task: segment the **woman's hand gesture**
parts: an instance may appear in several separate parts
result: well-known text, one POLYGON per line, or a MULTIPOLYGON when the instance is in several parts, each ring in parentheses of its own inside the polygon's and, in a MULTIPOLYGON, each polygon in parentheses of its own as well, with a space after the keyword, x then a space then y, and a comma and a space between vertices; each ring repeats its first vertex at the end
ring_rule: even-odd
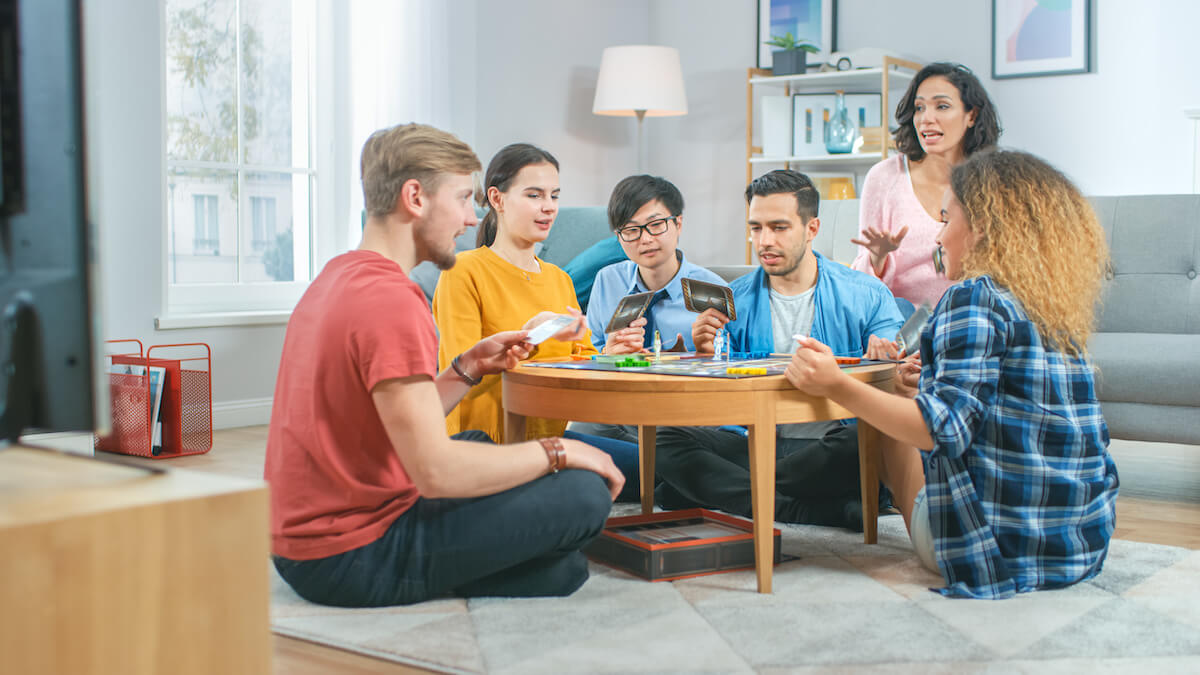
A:
POLYGON ((872 267, 877 275, 881 275, 886 264, 887 255, 898 248, 909 230, 907 225, 894 233, 875 227, 867 227, 862 230, 859 238, 852 238, 850 242, 865 247, 870 255, 872 267))

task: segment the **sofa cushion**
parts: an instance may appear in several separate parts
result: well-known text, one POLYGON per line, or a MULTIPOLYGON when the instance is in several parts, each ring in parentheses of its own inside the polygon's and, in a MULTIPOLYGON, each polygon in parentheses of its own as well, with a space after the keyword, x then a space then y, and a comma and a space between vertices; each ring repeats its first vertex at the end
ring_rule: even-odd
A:
POLYGON ((1112 275, 1106 286, 1100 313, 1099 331, 1104 332, 1169 333, 1200 334, 1200 195, 1147 195, 1143 196, 1095 197, 1090 200, 1107 235, 1112 263, 1112 275))
POLYGON ((813 242, 813 249, 830 259, 849 265, 857 255, 859 247, 850 241, 859 234, 859 199, 848 200, 821 200, 819 207, 819 215, 821 226, 817 236, 813 242))
POLYGON ((586 313, 596 274, 606 266, 629 259, 616 236, 608 236, 591 245, 561 267, 571 278, 581 310, 586 313))
POLYGON ((1200 406, 1200 335, 1145 333, 1101 333, 1093 333, 1088 346, 1096 368, 1098 393, 1101 400, 1182 406, 1200 406))
POLYGON ((564 207, 560 209, 553 226, 539 253, 541 258, 562 268, 585 250, 597 242, 613 235, 608 223, 606 207, 592 206, 590 207, 564 207))

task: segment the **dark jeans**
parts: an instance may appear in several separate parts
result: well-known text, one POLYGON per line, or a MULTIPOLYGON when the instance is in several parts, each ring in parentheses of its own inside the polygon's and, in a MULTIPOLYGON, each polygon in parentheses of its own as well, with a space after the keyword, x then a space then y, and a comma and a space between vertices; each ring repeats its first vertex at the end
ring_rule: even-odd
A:
MULTIPOLYGON (((275 566, 282 577, 302 597, 315 603, 348 607, 364 607, 409 604, 449 594, 465 597, 496 596, 520 597, 569 595, 588 579, 587 561, 579 549, 600 533, 611 510, 610 494, 602 477, 590 471, 564 470, 487 497, 463 499, 420 499, 391 525, 382 538, 369 544, 325 559, 298 561, 274 556, 275 566)), ((486 433, 469 431, 454 435, 457 439, 485 441, 486 433)))
POLYGON ((564 431, 563 437, 578 440, 593 446, 609 454, 615 465, 625 477, 625 485, 615 501, 622 502, 640 502, 640 483, 639 450, 635 434, 633 442, 622 439, 572 431, 564 431))
MULTIPOLYGON (((819 439, 776 438, 776 521, 840 526, 862 531, 857 434, 855 426, 840 426, 819 439)), ((752 516, 748 445, 748 437, 732 431, 706 427, 665 427, 658 430, 656 449, 656 474, 663 481, 656 490, 656 499, 663 508, 673 509, 695 507, 713 508, 744 516, 752 516)))

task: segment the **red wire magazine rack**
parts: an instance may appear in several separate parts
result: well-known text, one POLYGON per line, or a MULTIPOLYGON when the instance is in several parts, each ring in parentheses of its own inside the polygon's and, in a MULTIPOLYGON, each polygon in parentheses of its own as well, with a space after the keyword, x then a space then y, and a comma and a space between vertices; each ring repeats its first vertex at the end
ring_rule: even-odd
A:
POLYGON ((112 415, 112 433, 95 439, 96 450, 161 459, 206 453, 212 446, 211 349, 206 343, 191 343, 156 345, 144 349, 140 339, 107 340, 110 352, 105 356, 109 374, 112 415), (138 351, 130 351, 135 343, 138 351))

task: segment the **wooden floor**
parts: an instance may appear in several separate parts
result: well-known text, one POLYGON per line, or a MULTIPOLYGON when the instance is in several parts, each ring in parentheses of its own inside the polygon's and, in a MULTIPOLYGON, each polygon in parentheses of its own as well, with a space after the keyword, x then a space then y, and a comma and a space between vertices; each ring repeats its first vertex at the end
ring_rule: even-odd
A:
MULTIPOLYGON (((1121 482, 1115 536, 1122 539, 1200 549, 1200 447, 1195 446, 1114 440, 1110 449, 1117 464, 1121 482)), ((429 672, 274 634, 274 673, 302 675, 332 673, 355 675, 429 672)), ((247 477, 261 477, 265 450, 266 426, 223 430, 215 433, 214 449, 207 454, 157 462, 134 460, 159 465, 247 477)))

